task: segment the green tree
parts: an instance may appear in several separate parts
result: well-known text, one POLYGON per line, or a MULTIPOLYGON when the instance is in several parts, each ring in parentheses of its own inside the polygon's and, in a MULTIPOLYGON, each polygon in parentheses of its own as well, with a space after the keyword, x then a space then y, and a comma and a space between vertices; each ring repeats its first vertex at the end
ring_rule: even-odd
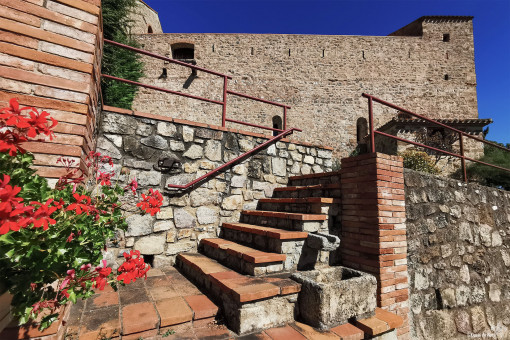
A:
MULTIPOLYGON (((104 38, 135 47, 139 46, 130 35, 128 30, 130 24, 129 15, 136 5, 137 0, 103 0, 102 4, 103 24, 104 38)), ((143 65, 138 54, 128 50, 105 44, 103 53, 102 68, 102 73, 134 81, 138 81, 143 75, 143 65)), ((103 80, 101 85, 104 101, 106 104, 126 109, 130 109, 137 90, 135 86, 112 80, 103 80)))
MULTIPOLYGON (((507 190, 510 190, 510 172, 491 167, 478 163, 474 163, 467 167, 468 176, 470 180, 474 180, 484 185, 495 187, 507 190)), ((510 144, 505 145, 497 142, 491 142, 501 146, 506 147, 508 151, 497 148, 487 144, 484 147, 484 156, 480 160, 480 161, 505 168, 510 169, 510 144)))

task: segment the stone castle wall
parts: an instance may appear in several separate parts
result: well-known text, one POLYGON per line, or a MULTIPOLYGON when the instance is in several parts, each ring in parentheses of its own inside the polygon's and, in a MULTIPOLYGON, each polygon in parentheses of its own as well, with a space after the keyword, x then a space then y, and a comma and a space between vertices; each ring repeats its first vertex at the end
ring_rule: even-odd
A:
POLYGON ((109 245, 108 259, 115 265, 116 260, 122 261, 122 251, 126 249, 138 249, 142 254, 154 256, 154 267, 173 264, 178 252, 196 251, 198 242, 203 238, 218 236, 220 225, 225 222, 239 222, 240 210, 255 209, 259 198, 271 197, 274 188, 286 185, 289 176, 294 175, 331 171, 331 149, 283 140, 263 150, 232 168, 212 178, 199 187, 181 194, 165 190, 168 184, 186 184, 265 141, 270 137, 262 135, 197 123, 106 107, 102 117, 101 132, 98 141, 98 151, 110 155, 114 160, 116 173, 120 175, 120 185, 126 185, 134 176, 138 180, 140 192, 147 192, 148 188, 158 189, 165 198, 162 210, 155 216, 137 214, 138 210, 133 206, 134 212, 127 212, 128 231, 119 233, 119 242, 109 245), (165 173, 155 170, 154 166, 162 157, 175 157, 181 160, 182 166, 180 172, 165 173))
POLYGON ((408 251, 408 266, 410 281, 410 304, 413 339, 469 339, 474 338, 497 339, 508 339, 510 335, 510 193, 493 188, 484 187, 474 184, 466 184, 449 179, 406 170, 405 181, 408 251))
POLYGON ((129 19, 131 20, 129 30, 131 34, 159 33, 163 33, 158 13, 155 11, 142 0, 138 0, 136 6, 133 10, 131 14, 129 19), (152 32, 149 31, 152 30, 152 32))
MULTIPOLYGON (((231 90, 290 105, 288 126, 302 128, 305 132, 298 137, 305 141, 334 147, 336 156, 346 156, 356 146, 356 120, 360 117, 368 118, 367 101, 360 93, 366 92, 418 113, 438 118, 477 118, 476 79, 474 63, 474 50, 471 19, 462 19, 441 22, 421 21, 423 35, 401 36, 335 36, 264 34, 144 34, 136 37, 145 50, 172 57, 172 43, 194 43, 196 65, 234 76, 228 85, 231 90), (445 33, 451 34, 448 42, 442 41, 445 33)), ((189 69, 150 58, 143 58, 146 76, 141 82, 222 101, 223 79, 200 72, 194 77, 189 69)), ((145 89, 140 89, 134 103, 135 110, 204 122, 219 124, 221 120, 221 106, 145 89)), ((283 114, 280 109, 228 95, 228 117, 271 126, 273 116, 283 114)), ((396 113, 375 104, 376 126, 380 126, 396 113)))

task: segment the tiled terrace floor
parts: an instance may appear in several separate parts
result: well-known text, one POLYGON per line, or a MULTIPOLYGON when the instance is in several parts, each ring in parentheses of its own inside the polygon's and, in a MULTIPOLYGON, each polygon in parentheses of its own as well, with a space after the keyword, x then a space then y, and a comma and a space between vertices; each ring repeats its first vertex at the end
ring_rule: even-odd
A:
MULTIPOLYGON (((218 314, 218 307, 180 273, 173 267, 161 269, 153 269, 149 271, 147 280, 140 280, 130 285, 122 286, 116 291, 108 287, 87 300, 81 300, 72 306, 66 325, 64 340, 108 340, 121 339, 125 340, 156 339, 160 340, 183 339, 233 339, 246 340, 265 339, 269 340, 332 339, 363 339, 364 331, 350 324, 341 325, 327 332, 318 332, 311 327, 298 322, 282 327, 272 328, 256 334, 238 336, 226 328, 218 314)), ((21 332, 3 332, 0 337, 2 340, 21 339, 28 335, 20 336, 21 332)), ((45 339, 60 339, 63 332, 62 326, 58 335, 45 332, 45 339)), ((376 315, 380 319, 391 318, 391 312, 387 315, 376 315)), ((380 334, 389 328, 385 323, 385 328, 375 332, 380 334)), ((386 320, 392 329, 398 325, 390 325, 391 320, 386 320)), ((58 327, 53 327, 55 333, 58 327)), ((380 310, 379 313, 387 313, 380 310)))

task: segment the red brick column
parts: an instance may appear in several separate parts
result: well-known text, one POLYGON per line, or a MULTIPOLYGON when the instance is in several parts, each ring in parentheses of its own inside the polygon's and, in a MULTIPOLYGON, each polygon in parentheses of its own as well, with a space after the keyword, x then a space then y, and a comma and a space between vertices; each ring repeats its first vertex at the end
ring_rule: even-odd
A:
POLYGON ((409 311, 409 301, 407 259, 407 251, 403 163, 400 157, 376 153, 342 159, 341 181, 342 189, 342 261, 344 265, 375 275, 378 282, 377 302, 379 307, 393 312, 404 318, 404 325, 398 329, 399 339, 409 339, 408 315, 409 311))

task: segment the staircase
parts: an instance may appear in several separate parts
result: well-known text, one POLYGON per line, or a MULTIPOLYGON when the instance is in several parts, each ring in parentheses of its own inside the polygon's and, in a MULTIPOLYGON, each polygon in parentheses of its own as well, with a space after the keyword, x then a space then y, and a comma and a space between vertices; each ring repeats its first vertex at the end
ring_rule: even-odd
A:
POLYGON ((310 233, 323 233, 339 235, 340 229, 340 197, 339 174, 333 172, 290 177, 288 186, 274 189, 273 198, 261 199, 256 210, 243 210, 239 223, 224 223, 219 238, 202 239, 199 245, 199 253, 180 253, 177 258, 177 265, 186 276, 206 292, 210 298, 222 307, 226 322, 231 329, 240 334, 244 334, 286 324, 294 321, 295 306, 301 285, 288 277, 292 272, 326 266, 336 261, 336 254, 311 247, 307 241, 310 233))

